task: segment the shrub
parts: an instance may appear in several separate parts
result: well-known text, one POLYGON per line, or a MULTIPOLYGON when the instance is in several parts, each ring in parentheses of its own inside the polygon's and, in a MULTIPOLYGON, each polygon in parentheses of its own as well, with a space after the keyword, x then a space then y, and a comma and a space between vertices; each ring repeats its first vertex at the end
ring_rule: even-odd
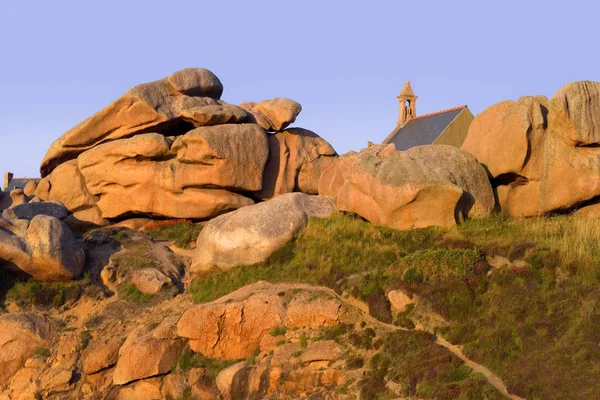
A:
POLYGON ((285 327, 279 326, 276 327, 272 329, 270 333, 271 336, 278 336, 285 335, 286 331, 285 327))
POLYGON ((47 348, 36 348, 34 352, 36 355, 47 358, 48 357, 49 357, 51 353, 49 349, 47 348))
POLYGON ((89 330, 85 330, 80 332, 80 344, 79 348, 80 350, 84 350, 89 344, 92 338, 92 334, 89 330))
POLYGON ((306 334, 303 331, 300 336, 300 345, 302 348, 306 348, 308 344, 308 342, 306 334))

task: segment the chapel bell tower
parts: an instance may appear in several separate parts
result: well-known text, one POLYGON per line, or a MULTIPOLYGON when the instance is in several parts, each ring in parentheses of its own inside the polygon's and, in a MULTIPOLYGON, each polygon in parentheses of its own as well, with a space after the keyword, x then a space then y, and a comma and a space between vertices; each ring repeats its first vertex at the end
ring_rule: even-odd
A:
POLYGON ((399 126, 403 126, 405 124, 411 119, 416 117, 416 101, 418 97, 414 93, 412 89, 409 81, 406 81, 400 93, 397 97, 400 103, 398 123, 399 126))

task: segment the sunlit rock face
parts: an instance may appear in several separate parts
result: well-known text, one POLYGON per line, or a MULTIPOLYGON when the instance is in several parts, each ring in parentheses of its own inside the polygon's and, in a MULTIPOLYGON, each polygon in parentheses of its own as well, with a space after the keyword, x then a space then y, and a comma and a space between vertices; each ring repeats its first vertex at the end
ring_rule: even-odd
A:
POLYGON ((219 79, 209 70, 188 68, 177 72, 166 78, 134 87, 113 103, 68 131, 53 143, 41 165, 42 180, 34 193, 43 200, 61 201, 73 214, 71 219, 101 225, 113 220, 136 216, 174 218, 208 219, 280 194, 298 191, 315 194, 320 173, 337 155, 330 145, 313 132, 299 128, 286 129, 301 111, 301 106, 293 100, 282 98, 232 105, 220 99, 223 87, 219 79))
POLYGON ((600 192, 600 83, 585 81, 567 84, 548 100, 545 96, 523 97, 515 101, 505 101, 492 106, 477 116, 471 125, 462 149, 471 153, 486 167, 492 177, 501 209, 515 216, 532 216, 557 211, 583 207, 597 203, 600 192))

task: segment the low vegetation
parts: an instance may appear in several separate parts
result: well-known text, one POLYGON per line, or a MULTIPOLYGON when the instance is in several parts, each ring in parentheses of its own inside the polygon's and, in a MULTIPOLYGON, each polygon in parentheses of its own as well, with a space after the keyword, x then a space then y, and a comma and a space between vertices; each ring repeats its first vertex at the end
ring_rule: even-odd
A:
MULTIPOLYGON (((385 295, 389 290, 401 288, 405 292, 418 295, 430 309, 450 323, 438 328, 439 333, 455 344, 462 345, 467 356, 488 367, 502 378, 511 392, 529 399, 568 398, 575 392, 582 398, 600 398, 600 387, 592 383, 600 380, 600 272, 600 222, 569 215, 519 219, 500 214, 484 220, 467 221, 456 230, 448 231, 432 228, 401 232, 374 226, 351 216, 338 214, 328 219, 311 219, 308 226, 293 243, 279 250, 265 262, 254 266, 242 266, 194 280, 189 289, 197 302, 210 301, 247 284, 261 280, 273 282, 302 282, 328 286, 340 293, 346 292, 364 301, 374 317, 407 329, 414 329, 417 316, 412 306, 394 316, 385 295), (501 268, 494 268, 486 262, 493 256, 507 257, 509 264, 501 268)), ((497 393, 482 391, 483 377, 468 373, 458 360, 437 354, 439 347, 427 342, 428 338, 411 339, 397 335, 387 340, 379 351, 363 329, 339 332, 347 341, 350 334, 358 346, 380 352, 382 359, 368 364, 371 372, 362 385, 364 398, 375 398, 387 390, 380 385, 392 379, 404 388, 405 394, 422 398, 482 398, 476 393, 486 393, 487 398, 499 398, 497 393), (436 375, 428 375, 433 367, 436 375)), ((324 333, 333 338, 337 333, 324 333)))
POLYGON ((199 353, 195 353, 187 346, 182 353, 175 368, 183 372, 187 372, 194 368, 203 368, 207 371, 209 376, 214 380, 220 371, 242 360, 219 360, 206 357, 199 353))
POLYGON ((191 220, 179 219, 177 220, 168 220, 153 222, 145 226, 145 230, 149 232, 155 240, 162 240, 173 241, 176 246, 182 248, 188 248, 191 244, 195 242, 199 234, 202 229, 201 225, 193 223, 191 220))
POLYGON ((97 294, 99 288, 88 285, 90 281, 89 275, 85 275, 81 280, 66 283, 60 282, 42 282, 31 280, 26 280, 20 281, 11 277, 11 287, 6 291, 5 300, 13 303, 22 308, 33 308, 42 309, 52 307, 59 307, 69 302, 75 301, 85 294, 92 295, 97 294))

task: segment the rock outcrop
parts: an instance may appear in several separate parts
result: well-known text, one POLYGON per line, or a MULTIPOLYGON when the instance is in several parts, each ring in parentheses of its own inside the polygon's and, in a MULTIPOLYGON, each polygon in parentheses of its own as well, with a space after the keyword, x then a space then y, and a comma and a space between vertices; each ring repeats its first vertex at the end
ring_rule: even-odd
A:
POLYGON ((169 371, 176 364, 183 346, 181 340, 168 338, 156 337, 144 327, 142 327, 133 331, 128 337, 124 344, 120 347, 118 360, 113 377, 113 384, 120 385, 136 380, 163 374, 169 371))
POLYGON ((64 204, 73 215, 69 217, 69 224, 76 226, 87 223, 105 226, 109 220, 119 220, 134 217, 156 217, 206 219, 253 204, 257 200, 295 191, 316 194, 319 174, 337 155, 331 146, 312 132, 298 128, 284 129, 295 120, 301 109, 301 105, 291 99, 279 98, 235 106, 219 99, 224 87, 213 73, 205 69, 183 69, 166 78, 134 87, 113 103, 67 132, 53 143, 41 165, 42 179, 35 191, 36 196, 45 201, 55 200, 64 204))
POLYGON ((67 226, 61 221, 54 217, 40 214, 33 217, 30 221, 26 219, 15 219, 7 220, 0 217, 0 266, 14 273, 27 275, 37 280, 48 281, 68 280, 78 276, 82 271, 85 260, 85 255, 82 244, 75 238, 67 226))
POLYGON ((600 83, 587 81, 567 84, 549 100, 545 96, 523 97, 515 101, 505 101, 490 107, 476 117, 472 124, 462 149, 471 153, 485 166, 491 175, 501 209, 514 216, 534 216, 560 210, 566 210, 597 202, 600 190, 600 83))
POLYGON ((334 200, 339 210, 355 213, 375 224, 398 229, 408 229, 432 226, 450 227, 468 217, 477 218, 489 215, 495 206, 493 193, 485 171, 471 155, 452 146, 440 145, 417 146, 402 152, 397 152, 393 145, 380 145, 365 149, 359 153, 351 153, 339 158, 322 173, 319 182, 319 194, 334 200))
POLYGON ((52 331, 50 323, 45 317, 31 314, 6 314, 0 316, 0 388, 5 385, 8 381, 23 365, 26 359, 32 356, 37 348, 44 348, 48 346, 52 335, 52 331))
POLYGON ((284 131, 269 135, 269 156, 264 173, 262 189, 254 194, 262 199, 266 199, 290 192, 302 192, 308 194, 318 194, 318 180, 322 172, 334 161, 338 158, 336 152, 330 144, 313 132, 299 128, 291 128, 284 131))
POLYGON ((345 312, 340 301, 334 298, 328 293, 317 289, 307 288, 295 293, 288 305, 281 293, 286 290, 285 286, 265 283, 257 283, 238 290, 218 300, 192 308, 184 313, 177 325, 177 334, 184 338, 188 338, 191 349, 211 358, 234 360, 249 357, 259 347, 261 340, 276 328, 315 328, 340 324, 341 315, 345 312), (301 316, 297 315, 302 309, 305 314, 301 316))
POLYGON ((197 273, 210 270, 215 268, 224 270, 242 264, 254 264, 265 260, 275 251, 292 241, 301 229, 307 225, 309 216, 322 217, 328 217, 336 210, 327 199, 317 196, 311 196, 301 193, 289 193, 264 202, 229 213, 210 220, 205 226, 198 237, 197 244, 191 271, 197 273))

